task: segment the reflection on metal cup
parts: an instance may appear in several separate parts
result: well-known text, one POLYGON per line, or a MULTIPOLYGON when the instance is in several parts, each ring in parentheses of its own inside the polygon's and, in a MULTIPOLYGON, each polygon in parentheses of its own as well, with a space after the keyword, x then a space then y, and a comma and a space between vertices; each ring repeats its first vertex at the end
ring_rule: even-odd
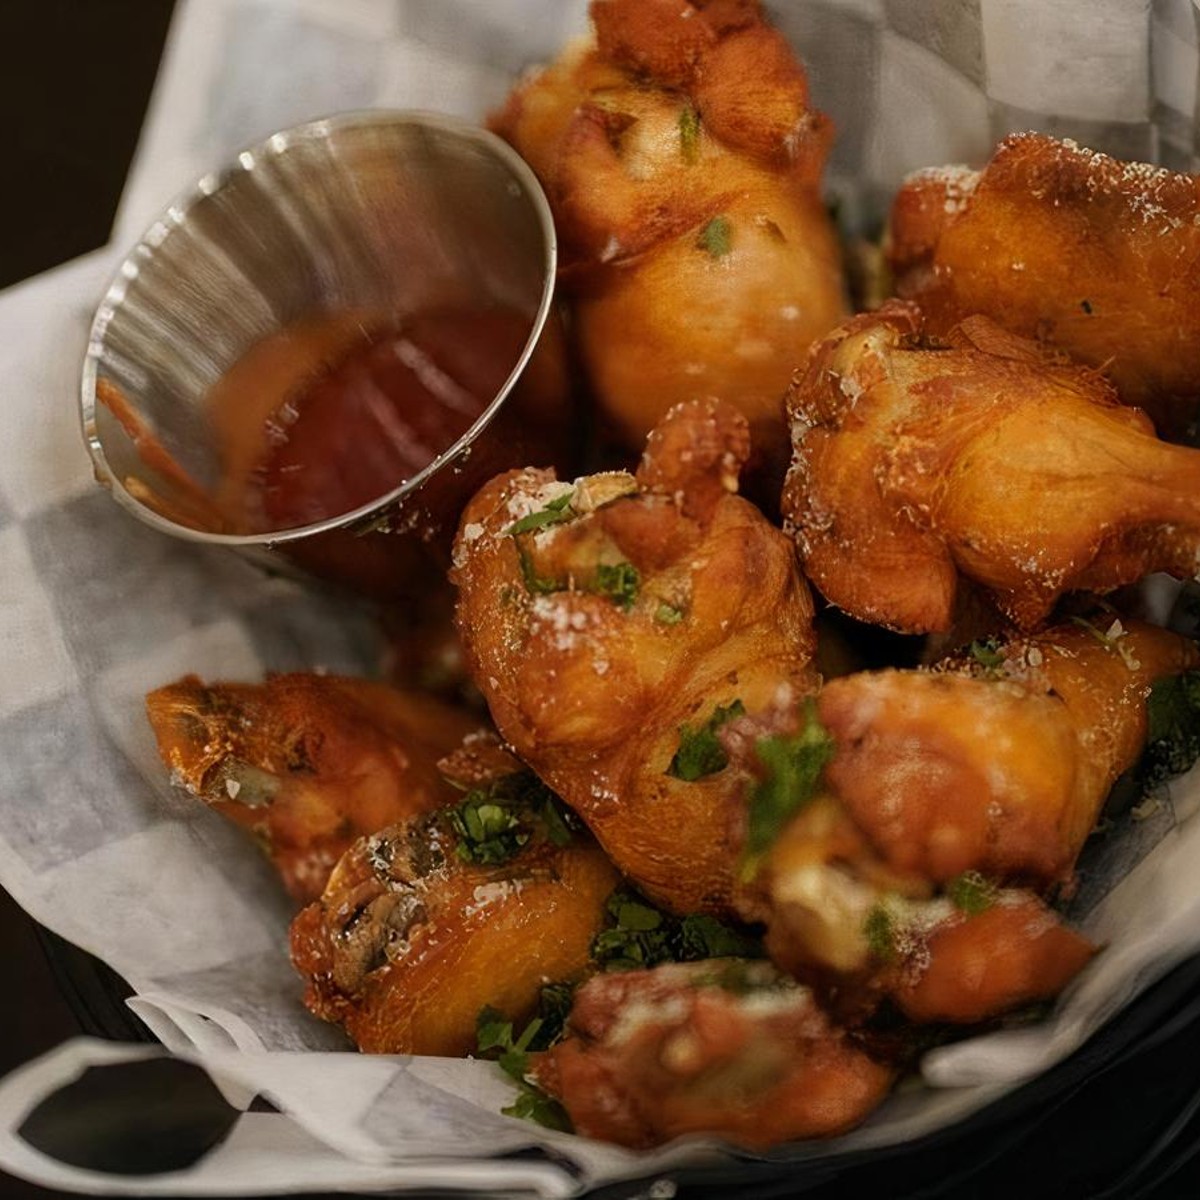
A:
MULTIPOLYGON (((156 529, 187 539, 225 545, 278 568, 280 554, 307 570, 381 597, 417 593, 428 585, 430 555, 444 559, 461 509, 474 491, 496 472, 528 464, 565 466, 570 428, 564 342, 552 305, 557 246, 549 207, 532 172, 506 144, 485 131, 439 115, 380 111, 338 115, 276 134, 198 184, 173 204, 131 252, 106 293, 92 326, 82 383, 82 425, 98 479, 122 506, 156 529), (300 386, 332 388, 347 341, 330 331, 349 330, 377 360, 350 380, 373 419, 389 422, 371 372, 411 370, 453 400, 459 385, 400 334, 423 323, 436 347, 453 342, 479 357, 487 330, 472 327, 473 315, 500 316, 505 335, 473 410, 464 407, 442 442, 425 431, 422 454, 400 475, 379 476, 377 446, 363 445, 363 468, 338 466, 348 507, 323 510, 258 502, 251 519, 245 497, 266 478, 262 463, 288 435, 275 410, 295 412, 300 386), (292 348, 295 364, 277 369, 280 345, 292 348), (231 429, 265 439, 248 450, 231 429)), ((308 439, 313 445, 354 440, 333 409, 328 425, 308 439)), ((272 479, 301 469, 287 460, 272 479)), ((431 412, 412 416, 440 430, 431 412)))

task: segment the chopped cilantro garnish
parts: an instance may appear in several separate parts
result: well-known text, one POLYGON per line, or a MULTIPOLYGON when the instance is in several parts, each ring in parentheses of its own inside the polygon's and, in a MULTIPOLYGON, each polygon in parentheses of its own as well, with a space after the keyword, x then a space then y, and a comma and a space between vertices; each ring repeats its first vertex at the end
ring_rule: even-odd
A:
POLYGON ((995 902, 997 888, 978 872, 973 870, 962 873, 950 881, 946 887, 946 894, 957 909, 969 916, 976 916, 989 909, 995 902))
POLYGON ((994 670, 1000 667, 1005 661, 1005 656, 996 638, 988 638, 974 641, 969 645, 969 653, 975 661, 988 670, 994 670))
POLYGON ((834 756, 835 743, 818 719, 815 701, 810 698, 804 708, 802 728, 795 734, 770 736, 759 739, 754 749, 767 772, 752 791, 748 805, 745 857, 751 875, 757 858, 769 849, 790 819, 814 797, 825 766, 834 756))
POLYGON ((714 258, 722 258, 730 252, 732 245, 732 224, 726 216, 721 215, 711 219, 700 231, 697 244, 714 258))
POLYGON ((691 105, 686 105, 681 112, 678 121, 681 154, 684 161, 690 165, 698 161, 699 149, 700 121, 698 113, 691 105))
POLYGON ((665 602, 661 602, 655 611, 654 620, 660 624, 672 626, 682 621, 685 615, 683 610, 665 602))
POLYGON ((531 557, 524 545, 517 541, 517 547, 524 584, 528 592, 532 594, 548 594, 563 590, 563 585, 556 579, 539 575, 531 557))
POLYGON ((1148 723, 1147 743, 1141 766, 1141 774, 1146 783, 1151 786, 1187 771, 1200 759, 1200 671, 1194 670, 1183 674, 1158 680, 1152 687, 1147 705, 1148 723))
POLYGON ((503 863, 514 857, 528 842, 531 834, 515 811, 508 807, 491 802, 486 792, 473 792, 448 814, 450 825, 458 837, 457 855, 460 859, 467 862, 491 865, 503 863))
POLYGON ((886 963, 894 957, 896 945, 894 922, 890 912, 881 904, 877 904, 868 912, 863 925, 863 934, 873 955, 886 963))
POLYGON ((510 535, 517 535, 572 520, 576 515, 570 506, 575 494, 572 490, 549 502, 543 509, 530 513, 510 526, 506 532, 510 535))
POLYGON ((561 1039, 571 1010, 577 985, 573 983, 555 982, 544 985, 539 991, 538 1010, 542 1022, 537 1039, 537 1048, 548 1047, 561 1039))
POLYGON ((517 1039, 513 1040, 513 1026, 495 1009, 486 1006, 478 1015, 476 1023, 477 1054, 481 1057, 494 1057, 498 1064, 517 1084, 519 1091, 513 1104, 502 1109, 503 1114, 534 1121, 546 1127, 571 1132, 570 1121, 562 1105, 526 1079, 529 1069, 529 1051, 533 1048, 543 1024, 541 1018, 532 1019, 517 1039))
POLYGON ((457 838, 456 854, 461 861, 482 865, 497 865, 508 861, 517 855, 539 830, 554 844, 560 846, 568 844, 572 835, 572 818, 555 795, 529 770, 504 776, 485 787, 472 789, 447 815, 450 826, 457 838))
POLYGON ((667 769, 667 774, 687 782, 692 782, 723 770, 728 764, 728 758, 716 735, 716 731, 731 720, 744 715, 745 709, 740 699, 736 699, 728 706, 717 706, 708 721, 697 728, 687 725, 681 725, 679 746, 667 769))
POLYGON ((586 589, 607 597, 623 609, 630 609, 636 601, 640 585, 640 574, 630 562, 624 561, 614 564, 598 564, 592 586, 586 589))
POLYGON ((760 956, 762 952, 759 940, 726 924, 715 918, 704 914, 692 914, 681 919, 679 929, 679 944, 681 961, 687 961, 729 957, 743 958, 760 956))
POLYGON ((660 910, 636 893, 624 888, 613 892, 606 904, 608 927, 595 936, 591 948, 592 959, 607 972, 649 967, 668 962, 687 962, 728 956, 757 957, 762 955, 761 945, 756 938, 707 915, 695 914, 679 918, 660 910))

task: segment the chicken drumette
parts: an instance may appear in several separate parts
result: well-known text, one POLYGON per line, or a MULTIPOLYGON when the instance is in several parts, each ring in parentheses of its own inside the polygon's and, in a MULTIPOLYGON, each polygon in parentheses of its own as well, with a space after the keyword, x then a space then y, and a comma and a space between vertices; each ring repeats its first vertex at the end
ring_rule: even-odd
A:
POLYGON ((321 898, 298 915, 291 928, 292 959, 307 984, 304 1002, 318 1016, 341 1025, 362 1051, 462 1056, 474 1049, 478 1013, 492 1005, 520 1023, 531 1016, 546 981, 576 981, 589 971, 591 941, 604 925, 605 902, 619 880, 615 870, 585 831, 571 830, 554 798, 534 776, 492 742, 475 741, 452 756, 444 766, 466 790, 458 804, 400 822, 355 843, 336 867, 321 898))
POLYGON ((845 314, 836 239, 819 193, 820 178, 832 133, 828 120, 810 107, 805 75, 783 36, 765 24, 756 0, 598 0, 590 7, 596 35, 520 85, 491 123, 534 167, 547 190, 564 245, 564 288, 572 295, 585 364, 601 405, 628 442, 637 446, 670 406, 700 394, 714 394, 734 404, 751 422, 756 452, 782 468, 786 439, 778 402, 798 355, 845 314))
POLYGON ((836 984, 843 999, 889 995, 911 1019, 967 1022, 992 1017, 1022 1002, 1056 995, 1094 952, 1086 940, 1065 927, 1034 890, 1065 883, 1114 779, 1136 761, 1146 738, 1146 697, 1154 680, 1195 668, 1200 656, 1192 642, 1152 626, 1117 624, 1106 629, 1070 625, 987 649, 983 658, 952 659, 935 671, 887 671, 846 676, 827 685, 805 712, 783 711, 763 724, 746 717, 723 732, 732 759, 756 775, 739 838, 748 851, 737 905, 745 918, 765 922, 772 959, 804 978, 836 984))
POLYGON ((533 1078, 564 1105, 579 1133, 633 1147, 649 1147, 686 1133, 709 1132, 746 1146, 763 1147, 790 1139, 833 1136, 859 1123, 887 1095, 896 1071, 872 1059, 826 1017, 809 991, 765 963, 726 959, 598 976, 580 988, 571 1012, 565 1040, 535 1060, 533 1078))
POLYGON ((1015 333, 1039 339, 1108 374, 1125 402, 1146 408, 1165 436, 1179 434, 1195 419, 1200 398, 1200 242, 1200 179, 1139 163, 1127 163, 1040 134, 1026 133, 1006 138, 982 172, 946 167, 915 173, 898 192, 891 215, 890 254, 898 295, 919 301, 933 333, 944 334, 969 315, 985 314, 1015 333))
POLYGON ((275 675, 262 684, 206 684, 192 675, 147 695, 147 713, 172 780, 256 836, 279 871, 289 892, 301 904, 318 898, 336 862, 358 837, 447 802, 455 793, 438 772, 436 764, 479 724, 478 719, 433 699, 365 680, 308 674, 275 675))
POLYGON ((1106 592, 1160 569, 1184 578, 1195 574, 1200 550, 1200 451, 1161 442, 1143 413, 1119 405, 1110 385, 1095 372, 1045 358, 1037 345, 1002 330, 985 317, 970 317, 941 338, 930 336, 919 308, 892 301, 878 312, 856 317, 812 350, 807 367, 796 376, 787 400, 795 452, 782 503, 810 579, 833 603, 856 617, 906 632, 944 631, 953 623, 960 580, 971 580, 1015 623, 1029 629, 1045 619, 1062 593, 1073 590, 1106 592))
POLYGON ((452 576, 459 589, 457 621, 475 682, 484 693, 500 733, 588 824, 619 868, 652 898, 679 913, 726 908, 732 881, 732 856, 726 840, 727 810, 740 784, 726 764, 714 731, 740 712, 761 710, 782 691, 799 696, 815 687, 811 601, 787 539, 734 491, 749 442, 745 420, 729 406, 695 401, 675 408, 652 435, 636 476, 614 472, 561 483, 548 471, 525 470, 493 479, 471 502, 460 525, 452 576))

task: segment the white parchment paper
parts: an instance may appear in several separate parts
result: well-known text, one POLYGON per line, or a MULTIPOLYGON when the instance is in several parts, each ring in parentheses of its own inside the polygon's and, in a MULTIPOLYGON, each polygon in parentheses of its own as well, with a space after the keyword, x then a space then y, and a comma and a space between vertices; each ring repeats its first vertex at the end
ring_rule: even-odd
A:
MULTIPOLYGON (((371 1058, 348 1053, 342 1035, 305 1013, 285 951, 288 908, 270 869, 239 831, 167 786, 141 706, 144 691, 192 670, 209 678, 256 679, 266 670, 310 668, 371 674, 381 649, 369 615, 350 602, 263 577, 235 558, 163 537, 127 518, 92 482, 76 424, 76 385, 90 314, 121 255, 181 187, 275 129, 338 110, 376 105, 436 109, 475 119, 501 100, 517 74, 586 26, 583 0, 181 0, 152 107, 109 248, 0 295, 0 375, 7 388, 0 438, 0 881, 35 918, 111 963, 139 993, 131 1004, 171 1052, 203 1064, 240 1107, 261 1092, 288 1115, 245 1112, 228 1140, 186 1172, 127 1180, 68 1168, 32 1150, 15 1132, 28 1109, 91 1063, 147 1053, 82 1040, 0 1082, 0 1166, 48 1185, 101 1193, 229 1195, 266 1191, 454 1187, 492 1194, 567 1196, 590 1184, 713 1158, 716 1148, 694 1141, 642 1156, 500 1117, 510 1087, 491 1065, 456 1060, 371 1058), (511 1157, 535 1146, 546 1155, 511 1157)), ((775 0, 773 12, 810 67, 814 97, 839 125, 830 183, 851 219, 869 225, 907 170, 944 161, 982 162, 1004 132, 1033 127, 1115 153, 1195 170, 1199 7, 1189 0, 775 0)), ((797 1148, 797 1160, 904 1140, 957 1120, 1062 1058, 1171 965, 1200 949, 1200 772, 1174 783, 1144 820, 1125 819, 1087 848, 1075 916, 1107 947, 1045 1023, 935 1050, 924 1062, 925 1086, 895 1095, 863 1128, 835 1142, 797 1148)))

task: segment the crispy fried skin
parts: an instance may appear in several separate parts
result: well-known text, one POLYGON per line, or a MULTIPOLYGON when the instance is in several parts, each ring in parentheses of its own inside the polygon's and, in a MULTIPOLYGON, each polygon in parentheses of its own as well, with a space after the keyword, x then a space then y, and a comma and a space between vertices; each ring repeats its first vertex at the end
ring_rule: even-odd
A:
POLYGON ((785 830, 753 877, 738 893, 738 908, 745 917, 766 924, 765 944, 773 963, 821 991, 841 1018, 853 1024, 872 1012, 883 998, 890 997, 913 1022, 969 1023, 990 1019, 1030 1002, 1055 997, 1096 953, 1096 946, 1070 928, 1029 889, 1005 889, 991 894, 982 912, 969 914, 958 909, 919 875, 901 873, 882 860, 839 801, 825 794, 812 801, 785 830))
POLYGON ((832 602, 858 618, 906 632, 944 631, 952 624, 960 578, 972 580, 1019 626, 1030 629, 1045 619, 1061 594, 1073 590, 1105 592, 1160 569, 1185 578, 1195 572, 1200 551, 1200 451, 1162 443, 1140 411, 1119 406, 1110 386, 1095 372, 1047 360, 1033 343, 1006 333, 985 317, 970 317, 939 342, 929 339, 920 309, 893 301, 878 312, 854 318, 814 349, 787 396, 795 453, 782 504, 811 580, 832 602))
POLYGON ((685 724, 699 725, 737 698, 751 711, 769 704, 782 686, 798 696, 815 687, 811 601, 786 538, 734 492, 748 442, 745 422, 732 408, 711 401, 679 405, 652 435, 636 478, 616 472, 562 485, 549 472, 529 470, 498 477, 477 494, 464 515, 455 548, 458 624, 474 679, 489 703, 497 727, 525 761, 587 822, 615 863, 653 899, 677 912, 722 911, 728 903, 733 863, 726 836, 727 810, 741 788, 732 771, 718 771, 691 782, 667 774, 685 724), (565 521, 513 536, 514 522, 569 496, 565 521), (604 589, 636 572, 636 592, 615 598, 604 589))
MULTIPOLYGON (((735 899, 740 916, 767 925, 766 946, 773 961, 805 980, 833 990, 844 1016, 891 996, 913 1021, 974 1022, 1058 993, 1096 951, 1090 943, 1063 925, 1032 889, 1066 883, 1114 779, 1136 761, 1148 731, 1145 700, 1155 680, 1197 667, 1200 652, 1189 640, 1153 626, 1116 623, 1106 629, 1071 624, 1028 637, 1014 636, 983 663, 968 655, 946 660, 936 669, 851 674, 832 681, 816 697, 816 716, 835 744, 816 795, 799 808, 761 861, 746 864, 735 899)), ((721 734, 732 761, 762 778, 768 770, 753 751, 759 737, 795 732, 801 717, 783 706, 733 723, 721 734)), ((745 838, 745 812, 733 819, 732 838, 739 845, 745 838)))
POLYGON ((319 896, 335 863, 357 837, 442 804, 454 794, 435 769, 437 760, 455 747, 478 723, 473 717, 433 700, 364 680, 305 674, 276 675, 259 684, 205 684, 193 675, 150 693, 145 701, 161 757, 177 783, 259 838, 294 899, 305 904, 319 896))
POLYGON ((1006 892, 984 912, 969 916, 959 911, 932 926, 919 945, 890 970, 887 991, 905 1015, 914 1022, 974 1023, 1059 994, 1094 956, 1097 947, 1062 923, 1060 918, 1031 893, 1006 892))
POLYGON ((439 812, 402 822, 355 843, 335 868, 322 898, 298 914, 291 929, 292 961, 306 981, 305 1004, 319 1017, 341 1025, 363 1052, 461 1056, 474 1049, 476 1017, 489 1004, 522 1023, 532 1015, 541 986, 549 979, 575 979, 587 971, 590 942, 602 926, 604 903, 619 878, 595 843, 578 837, 562 848, 539 836, 508 863, 492 867, 465 863, 456 856, 454 838, 439 812))
POLYGON ((1018 134, 1004 140, 983 172, 946 168, 916 173, 899 191, 891 213, 890 254, 898 295, 919 301, 933 332, 944 333, 971 314, 985 314, 1016 333, 1042 340, 1107 373, 1126 402, 1146 408, 1165 436, 1178 434, 1196 417, 1200 396, 1200 248, 1200 179, 1137 163, 1127 163, 1038 134, 1018 134))
POLYGON ((865 1055, 817 1007, 810 992, 763 963, 713 960, 594 977, 579 990, 570 1016, 567 1039, 536 1059, 534 1074, 537 1083, 562 1101, 579 1133, 635 1148, 653 1146, 685 1133, 708 1132, 754 1148, 793 1139, 831 1136, 857 1125, 887 1094, 896 1073, 865 1055))
POLYGON ((756 451, 782 461, 787 441, 778 403, 798 354, 844 317, 837 241, 818 192, 832 131, 827 119, 810 108, 805 74, 782 36, 763 22, 757 2, 692 3, 682 0, 597 0, 592 6, 596 42, 575 44, 554 64, 520 85, 490 123, 532 163, 549 195, 564 247, 564 285, 575 295, 577 324, 586 367, 604 410, 631 445, 637 445, 670 407, 699 394, 717 394, 738 407, 751 422, 756 451))
POLYGON ((990 670, 968 658, 941 672, 887 671, 851 675, 828 683, 818 698, 820 719, 837 741, 837 752, 826 771, 826 783, 892 868, 943 882, 972 869, 993 878, 1022 879, 1048 885, 1066 879, 1115 779, 1138 759, 1147 731, 1146 697, 1153 681, 1200 665, 1196 645, 1173 633, 1136 622, 1108 641, 1096 630, 1071 625, 1007 642, 999 652, 1002 662, 990 670))

